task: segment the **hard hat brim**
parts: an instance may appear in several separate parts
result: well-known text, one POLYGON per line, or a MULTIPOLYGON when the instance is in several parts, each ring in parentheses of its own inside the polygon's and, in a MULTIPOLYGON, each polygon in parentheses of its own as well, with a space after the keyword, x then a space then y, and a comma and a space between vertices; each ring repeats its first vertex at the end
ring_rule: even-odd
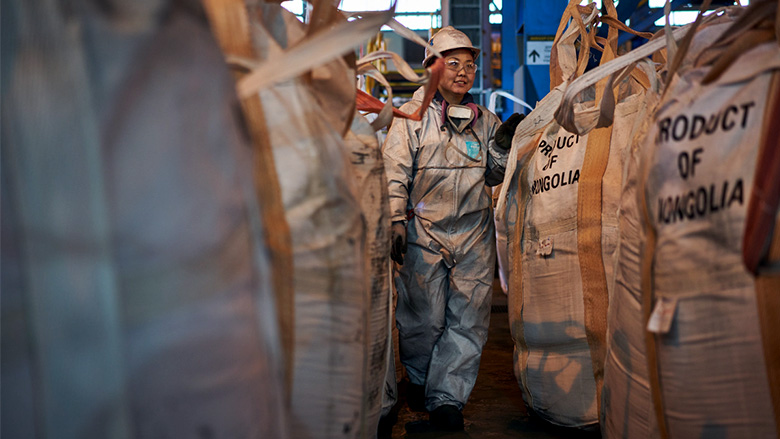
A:
MULTIPOLYGON (((442 56, 446 56, 446 54, 455 50, 464 49, 470 50, 472 52, 474 60, 476 61, 481 52, 478 48, 471 46, 463 46, 461 47, 455 47, 442 52, 442 56)), ((429 54, 423 61, 423 67, 428 67, 433 61, 436 57, 435 54, 429 54)))

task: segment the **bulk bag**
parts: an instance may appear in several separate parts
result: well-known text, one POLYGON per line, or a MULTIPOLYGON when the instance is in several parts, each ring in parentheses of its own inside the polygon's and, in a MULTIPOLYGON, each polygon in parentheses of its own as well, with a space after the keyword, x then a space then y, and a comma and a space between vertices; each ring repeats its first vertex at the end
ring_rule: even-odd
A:
MULTIPOLYGON (((592 426, 598 422, 598 401, 605 345, 607 296, 617 229, 616 208, 622 174, 621 149, 635 121, 635 115, 643 98, 644 88, 633 78, 603 84, 582 97, 583 102, 563 101, 559 108, 574 108, 565 129, 556 121, 549 122, 532 139, 518 165, 521 171, 518 181, 520 197, 514 237, 513 270, 514 287, 510 289, 512 332, 516 342, 516 375, 521 379, 527 404, 543 418, 553 423, 571 427, 592 426), (594 98, 612 99, 616 91, 618 104, 598 105, 594 98), (603 199, 589 200, 584 198, 603 191, 603 199), (600 158, 586 158, 594 153, 601 154, 600 158), (581 175, 588 184, 582 189, 581 175)), ((603 63, 615 55, 616 50, 607 43, 603 63)), ((612 29, 609 42, 616 41, 616 29, 612 29)))
MULTIPOLYGON (((343 135, 349 128, 352 119, 345 120, 342 112, 331 112, 324 102, 354 102, 354 94, 344 99, 332 96, 325 100, 320 80, 330 74, 335 78, 354 77, 354 69, 338 56, 351 50, 351 42, 374 33, 391 15, 384 13, 316 32, 300 23, 295 16, 276 4, 259 3, 249 8, 254 53, 251 59, 232 59, 238 65, 252 69, 238 81, 239 95, 249 98, 257 93, 264 118, 266 142, 271 146, 276 172, 279 178, 286 219, 291 231, 294 264, 295 336, 291 406, 292 436, 303 438, 367 437, 376 434, 376 425, 369 419, 368 388, 374 385, 369 379, 369 312, 370 297, 366 272, 366 231, 348 150, 343 135), (317 67, 328 63, 323 76, 318 76, 317 67), (314 68, 312 76, 300 75, 314 68)), ((322 26, 332 7, 318 1, 313 12, 312 26, 322 26)), ((380 387, 385 379, 383 370, 378 376, 380 387)), ((385 366, 384 354, 375 363, 385 366)))
POLYGON ((640 139, 629 143, 625 160, 625 174, 623 179, 618 220, 619 237, 614 259, 614 280, 607 318, 608 331, 602 395, 603 412, 600 419, 602 434, 605 438, 632 438, 657 437, 658 433, 651 400, 645 350, 644 327, 642 320, 641 293, 639 286, 640 251, 644 235, 643 218, 638 214, 636 198, 637 194, 638 151, 635 147, 644 137, 659 97, 648 94, 646 102, 637 117, 641 122, 632 138, 640 139))
POLYGON ((6 12, 18 14, 11 52, 3 51, 3 63, 10 71, 2 92, 3 114, 4 198, 3 227, 13 227, 9 250, 3 241, 3 399, 10 393, 19 404, 3 404, 3 435, 10 437, 124 437, 154 438, 180 436, 287 437, 278 328, 261 221, 249 170, 247 145, 235 112, 235 93, 218 48, 201 18, 178 6, 167 7, 164 21, 158 13, 168 2, 140 11, 127 2, 113 2, 112 16, 90 9, 63 9, 58 1, 16 2, 6 12), (6 268, 13 269, 11 289, 6 289, 6 268))
MULTIPOLYGON (((276 169, 279 177, 286 217, 291 232, 294 263, 295 335, 292 399, 292 436, 300 438, 329 438, 366 437, 364 386, 366 375, 368 324, 367 318, 368 304, 364 286, 365 232, 359 204, 355 197, 343 137, 327 120, 324 111, 302 79, 296 77, 260 91, 260 99, 266 118, 269 142, 273 150, 276 169)), ((256 40, 263 29, 268 33, 262 37, 270 44, 292 44, 305 35, 296 17, 276 4, 262 4, 262 20, 283 19, 285 28, 253 29, 256 40)))
MULTIPOLYGON (((528 162, 541 137, 553 122, 553 113, 558 106, 566 85, 563 83, 551 91, 519 125, 515 133, 504 179, 496 210, 497 221, 506 223, 507 235, 507 251, 511 268, 508 296, 509 306, 510 330, 515 343, 514 354, 514 372, 520 386, 525 404, 545 419, 562 425, 584 425, 576 418, 581 416, 582 408, 575 415, 571 405, 581 405, 580 401, 567 398, 562 400, 568 407, 553 408, 554 413, 550 412, 551 406, 541 403, 539 395, 543 401, 545 387, 534 373, 539 369, 528 366, 530 349, 527 343, 525 299, 521 258, 520 241, 523 237, 523 219, 529 196, 527 181, 528 162), (568 416, 557 415, 564 411, 568 416)), ((575 73, 576 65, 571 58, 576 58, 575 41, 582 34, 581 40, 586 44, 589 40, 573 19, 571 25, 556 38, 555 48, 564 55, 550 60, 551 64, 559 61, 564 69, 559 78, 567 78, 575 73)), ((561 28, 570 17, 577 17, 589 28, 597 13, 594 8, 583 14, 578 10, 571 12, 575 2, 571 2, 564 15, 561 28)), ((551 70, 551 77, 556 73, 551 70)))
MULTIPOLYGON (((763 177, 755 173, 763 130, 777 123, 777 115, 768 111, 774 103, 780 65, 780 51, 775 39, 755 45, 771 32, 760 31, 775 22, 775 2, 757 2, 744 14, 757 20, 739 21, 717 41, 711 53, 701 54, 698 67, 682 75, 660 106, 644 145, 649 151, 641 195, 648 222, 648 240, 643 262, 644 310, 651 334, 648 347, 651 386, 663 437, 774 437, 778 436, 770 390, 775 391, 777 382, 768 380, 756 298, 758 282, 742 263, 742 240, 746 222, 747 201, 752 195, 754 180, 763 177)), ((763 344, 777 344, 777 333, 763 333, 763 344)))
MULTIPOLYGON (((644 216, 639 209, 637 196, 639 165, 643 141, 651 124, 661 94, 648 92, 645 96, 646 101, 637 116, 638 123, 630 136, 630 142, 624 150, 624 165, 618 217, 618 242, 614 260, 614 283, 610 300, 607 323, 608 330, 602 399, 601 431, 604 438, 642 438, 659 437, 650 391, 645 341, 645 327, 643 323, 640 270, 641 254, 645 238, 644 216)), ((706 44, 710 44, 730 25, 731 19, 719 24, 716 13, 696 30, 688 52, 692 55, 699 53, 706 44)), ((640 59, 648 54, 636 56, 630 52, 614 62, 627 63, 632 61, 628 58, 640 59)), ((679 71, 685 71, 690 61, 684 61, 679 71)), ((686 34, 692 27, 687 25, 686 34)))
POLYGON ((367 412, 367 426, 378 426, 383 407, 387 372, 390 368, 388 362, 388 351, 392 349, 390 333, 391 302, 390 271, 390 261, 389 198, 380 146, 375 132, 367 120, 361 114, 356 114, 351 127, 345 137, 345 145, 350 156, 355 185, 366 229, 366 254, 364 262, 369 296, 368 308, 369 316, 368 358, 366 386, 367 412))
MULTIPOLYGON (((260 121, 258 133, 263 143, 271 146, 281 183, 287 220, 291 229, 295 254, 295 352, 292 403, 294 435, 301 437, 366 437, 375 435, 382 402, 381 391, 385 378, 386 357, 384 353, 389 335, 386 312, 382 307, 381 283, 374 288, 365 270, 374 270, 383 244, 380 236, 367 243, 365 227, 370 225, 371 233, 382 234, 382 223, 367 224, 362 209, 375 209, 370 216, 381 212, 381 201, 358 185, 376 180, 376 167, 367 161, 358 166, 349 163, 350 158, 370 152, 371 144, 361 123, 357 122, 356 131, 349 132, 353 110, 344 111, 344 107, 355 108, 354 60, 340 55, 350 51, 353 42, 375 34, 381 25, 391 20, 392 12, 364 13, 365 17, 347 23, 341 13, 325 1, 315 2, 309 26, 305 27, 291 14, 277 5, 250 3, 249 18, 237 18, 234 23, 251 21, 253 53, 238 52, 234 44, 223 45, 229 61, 239 70, 249 70, 245 75, 238 74, 237 90, 247 100, 259 95, 259 103, 255 111, 260 121), (374 251, 371 266, 363 267, 369 251, 374 251)), ((393 116, 391 105, 383 114, 393 116)))
POLYGON ((365 296, 364 244, 365 231, 359 205, 353 194, 342 138, 325 120, 310 92, 295 79, 261 91, 260 96, 265 112, 293 245, 295 298, 295 343, 292 402, 293 418, 293 436, 298 437, 361 437, 359 432, 364 426, 365 409, 363 399, 365 372, 368 303, 365 296))
MULTIPOLYGON (((552 211, 559 212, 561 217, 575 221, 567 233, 551 234, 552 253, 557 242, 559 263, 564 264, 568 251, 572 251, 571 264, 577 264, 561 270, 567 274, 566 281, 542 291, 546 297, 555 292, 564 296, 569 293, 582 307, 581 323, 589 351, 589 358, 595 386, 595 396, 600 411, 607 407, 600 403, 607 344, 607 312, 614 289, 614 267, 618 233, 618 208, 622 187, 624 165, 632 134, 641 123, 646 101, 658 93, 655 68, 650 63, 642 62, 636 67, 629 66, 625 73, 631 72, 636 78, 617 80, 614 86, 617 103, 603 101, 593 109, 610 112, 611 123, 598 129, 590 118, 590 123, 577 123, 579 105, 570 99, 577 94, 575 83, 569 85, 556 116, 568 132, 587 139, 580 157, 574 156, 569 167, 580 174, 576 187, 568 190, 576 199, 563 199, 557 208, 549 206, 552 211), (561 110, 566 108, 574 109, 567 121, 561 110), (567 239, 571 239, 571 247, 567 247, 567 239)), ((613 77, 604 85, 605 89, 613 88, 613 77)), ((534 207, 532 198, 527 211, 531 212, 534 207)), ((533 266, 533 255, 528 266, 533 266)), ((531 276, 528 282, 535 282, 531 276)))

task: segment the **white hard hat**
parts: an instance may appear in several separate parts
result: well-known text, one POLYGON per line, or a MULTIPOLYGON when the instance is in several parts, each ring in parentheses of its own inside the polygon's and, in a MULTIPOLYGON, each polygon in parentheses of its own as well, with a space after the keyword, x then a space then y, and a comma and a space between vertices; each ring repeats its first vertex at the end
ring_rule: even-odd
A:
MULTIPOLYGON (((433 35, 427 43, 441 53, 448 50, 460 49, 466 49, 471 50, 475 59, 479 56, 480 50, 472 45, 471 40, 462 32, 451 26, 446 26, 433 35)), ((423 61, 424 68, 435 56, 427 46, 425 52, 425 57, 423 61)))

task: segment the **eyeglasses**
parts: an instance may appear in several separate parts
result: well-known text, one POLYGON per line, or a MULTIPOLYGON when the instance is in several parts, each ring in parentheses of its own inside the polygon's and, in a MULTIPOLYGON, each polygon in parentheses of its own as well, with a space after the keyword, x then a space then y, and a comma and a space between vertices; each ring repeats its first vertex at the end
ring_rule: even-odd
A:
POLYGON ((475 63, 469 63, 463 64, 456 59, 448 59, 445 63, 446 68, 452 71, 458 72, 463 68, 467 74, 474 74, 478 67, 475 63))

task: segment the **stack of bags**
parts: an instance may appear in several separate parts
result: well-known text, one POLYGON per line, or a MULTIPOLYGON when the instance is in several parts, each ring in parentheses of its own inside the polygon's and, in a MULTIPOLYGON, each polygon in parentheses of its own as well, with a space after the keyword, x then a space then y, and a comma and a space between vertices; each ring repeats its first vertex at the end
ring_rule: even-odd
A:
MULTIPOLYGON (((3 434, 12 437, 119 437, 374 438, 383 411, 387 370, 394 370, 390 348, 391 307, 387 188, 376 130, 390 123, 395 112, 390 103, 368 105, 378 116, 371 124, 358 109, 357 74, 378 75, 353 55, 354 41, 364 41, 392 19, 392 9, 349 21, 328 1, 316 1, 307 26, 277 4, 239 0, 108 2, 11 1, 4 12, 14 19, 3 40, 3 235, 2 358, 3 400, 9 394, 17 404, 3 404, 3 434)), ((430 73, 418 76, 406 65, 408 78, 435 85, 430 73)))
MULTIPOLYGON (((555 64, 568 73, 565 90, 555 89, 520 126, 513 142, 518 162, 503 184, 508 188, 498 204, 504 219, 516 228, 508 243, 512 266, 509 296, 513 337, 516 341, 515 371, 528 406, 545 419, 561 425, 586 428, 600 421, 604 437, 776 437, 780 386, 777 330, 778 253, 771 236, 777 213, 777 156, 777 137, 771 131, 779 119, 777 77, 780 64, 776 2, 762 1, 745 8, 725 8, 700 18, 695 24, 659 35, 644 45, 574 79, 571 58, 555 64), (554 122, 549 122, 549 100, 558 103, 554 122), (573 189, 560 182, 573 183, 568 173, 579 176, 573 189), (562 162, 568 169, 556 172, 562 162), (516 212, 505 208, 517 204, 516 212)), ((572 4, 566 11, 580 25, 580 39, 587 48, 587 11, 572 4)), ((602 16, 601 22, 618 27, 614 20, 602 16)))

